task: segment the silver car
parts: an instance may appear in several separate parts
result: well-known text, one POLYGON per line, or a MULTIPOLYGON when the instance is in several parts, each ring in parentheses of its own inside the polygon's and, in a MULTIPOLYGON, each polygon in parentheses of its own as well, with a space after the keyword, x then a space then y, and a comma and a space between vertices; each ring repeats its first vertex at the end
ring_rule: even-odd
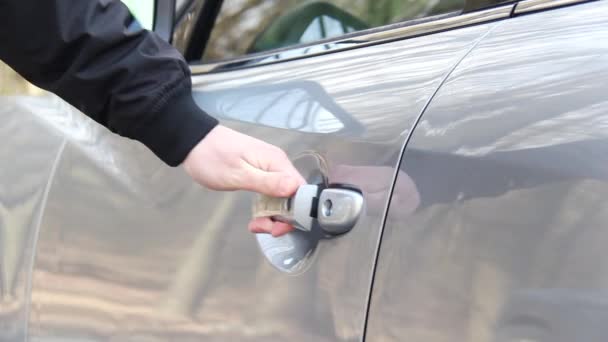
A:
POLYGON ((245 231, 257 197, 247 192, 210 192, 193 183, 180 168, 168 168, 140 144, 114 135, 56 97, 24 86, 23 91, 5 90, 0 99, 0 341, 500 341, 607 341, 608 329, 608 1, 554 0, 491 1, 485 0, 342 0, 321 1, 271 0, 179 1, 157 0, 148 7, 155 12, 155 30, 169 40, 190 60, 196 102, 223 124, 282 147, 309 182, 323 191, 340 190, 343 195, 318 203, 319 215, 335 216, 357 196, 363 201, 350 222, 325 225, 318 216, 306 227, 279 238, 245 231))

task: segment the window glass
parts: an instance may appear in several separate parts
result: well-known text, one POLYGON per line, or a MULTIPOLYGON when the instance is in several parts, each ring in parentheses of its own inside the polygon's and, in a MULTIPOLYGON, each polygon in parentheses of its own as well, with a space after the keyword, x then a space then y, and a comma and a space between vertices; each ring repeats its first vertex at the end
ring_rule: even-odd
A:
POLYGON ((328 0, 324 1, 312 0, 224 0, 213 30, 203 58, 204 61, 218 60, 300 44, 310 43, 318 40, 340 36, 351 32, 434 15, 460 11, 464 8, 464 0, 328 0))
POLYGON ((189 0, 176 0, 176 12, 182 9, 184 6, 188 1, 189 0))
POLYGON ((153 30, 154 14, 154 0, 122 0, 129 8, 134 17, 138 20, 142 27, 149 30, 153 30))

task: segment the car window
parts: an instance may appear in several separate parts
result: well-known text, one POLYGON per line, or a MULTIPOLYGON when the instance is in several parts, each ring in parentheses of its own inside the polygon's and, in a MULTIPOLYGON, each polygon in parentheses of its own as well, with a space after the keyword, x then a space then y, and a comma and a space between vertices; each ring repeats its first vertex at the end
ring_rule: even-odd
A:
POLYGON ((176 17, 179 17, 193 2, 193 0, 176 0, 175 5, 175 11, 176 17))
POLYGON ((318 40, 337 37, 349 33, 395 23, 434 15, 460 11, 464 8, 465 0, 330 0, 324 1, 310 0, 224 0, 203 56, 203 61, 213 61, 242 56, 248 54, 302 44, 312 43, 318 40))
POLYGON ((145 29, 152 30, 154 21, 154 0, 122 0, 129 8, 132 13, 135 17, 145 29))
POLYGON ((190 0, 176 0, 176 12, 182 9, 186 4, 190 0))

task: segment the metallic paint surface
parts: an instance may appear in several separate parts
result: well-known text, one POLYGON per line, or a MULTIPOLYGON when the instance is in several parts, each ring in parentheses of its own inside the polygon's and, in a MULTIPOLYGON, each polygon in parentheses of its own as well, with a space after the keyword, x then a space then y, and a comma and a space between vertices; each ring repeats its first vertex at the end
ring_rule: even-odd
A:
MULTIPOLYGON (((489 24, 308 59, 193 78, 198 104, 229 126, 283 147, 292 158, 310 150, 326 159, 329 182, 351 183, 363 189, 367 206, 355 229, 341 237, 320 240, 305 268, 291 275, 273 268, 261 252, 254 237, 245 230, 251 214, 252 194, 243 193, 211 193, 192 183, 182 170, 165 167, 140 144, 113 135, 61 102, 29 103, 30 112, 17 111, 26 121, 31 115, 48 128, 47 135, 61 134, 68 140, 50 186, 41 222, 32 284, 29 339, 33 341, 75 340, 200 340, 213 341, 240 340, 354 341, 362 338, 366 304, 377 240, 383 220, 383 215, 404 141, 415 119, 446 75, 479 38, 496 24, 489 24)), ((395 187, 408 194, 413 184, 401 177, 395 187)), ((48 164, 58 150, 47 143, 48 164)), ((416 198, 404 198, 404 206, 416 207, 416 198)), ((45 138, 44 131, 28 137, 35 142, 45 138)), ((10 139, 8 148, 28 154, 10 139)), ((48 172, 37 177, 43 185, 48 172)))
MULTIPOLYGON (((64 140, 60 134, 50 132, 48 126, 38 120, 31 107, 23 105, 23 98, 15 97, 3 97, 0 101, 0 116, 2 120, 0 134, 3 138, 0 154, 1 165, 0 170, 0 341, 17 341, 26 339, 28 316, 30 305, 30 288, 36 240, 41 217, 44 209, 50 183, 64 145, 64 140)), ((30 100, 30 102, 38 101, 47 104, 46 100, 30 100)))
POLYGON ((608 28, 608 1, 599 1, 515 18, 504 22, 484 38, 453 72, 423 116, 407 146, 399 177, 405 177, 416 185, 411 195, 421 200, 412 214, 402 215, 412 210, 393 200, 389 209, 372 296, 366 339, 373 341, 604 341, 608 333, 608 272, 606 261, 608 238, 608 28))

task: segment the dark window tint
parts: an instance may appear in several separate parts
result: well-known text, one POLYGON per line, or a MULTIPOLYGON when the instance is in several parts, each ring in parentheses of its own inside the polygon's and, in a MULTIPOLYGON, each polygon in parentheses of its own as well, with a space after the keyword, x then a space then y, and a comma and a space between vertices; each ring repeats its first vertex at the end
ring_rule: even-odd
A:
POLYGON ((324 39, 336 37, 353 32, 413 19, 452 12, 460 12, 464 7, 464 0, 338 0, 318 1, 296 0, 224 0, 204 55, 204 61, 218 60, 295 45, 310 43, 324 39))

